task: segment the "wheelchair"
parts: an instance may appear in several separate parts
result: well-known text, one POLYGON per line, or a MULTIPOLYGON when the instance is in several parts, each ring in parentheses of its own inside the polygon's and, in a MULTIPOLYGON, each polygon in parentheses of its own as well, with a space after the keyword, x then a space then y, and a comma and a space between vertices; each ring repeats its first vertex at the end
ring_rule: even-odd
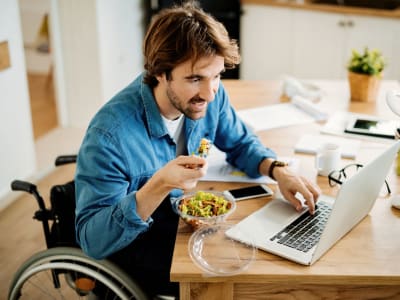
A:
MULTIPOLYGON (((26 260, 19 268, 13 278, 9 288, 8 299, 12 300, 17 299, 135 299, 139 300, 148 299, 146 295, 141 289, 125 272, 109 260, 95 260, 85 255, 76 242, 75 237, 75 190, 74 181, 52 187, 50 191, 50 208, 46 208, 45 202, 34 184, 25 181, 15 180, 11 184, 11 190, 27 192, 33 195, 38 204, 39 208, 34 214, 34 218, 42 223, 47 249, 37 253, 26 260)), ((54 165, 58 166, 76 162, 77 155, 64 155, 56 158, 54 165)))

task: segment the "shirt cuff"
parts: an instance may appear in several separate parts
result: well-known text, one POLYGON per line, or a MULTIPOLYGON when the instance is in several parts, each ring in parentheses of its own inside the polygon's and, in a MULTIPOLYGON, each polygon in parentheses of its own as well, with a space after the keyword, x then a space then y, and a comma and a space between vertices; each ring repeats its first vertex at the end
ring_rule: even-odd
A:
POLYGON ((147 230, 154 220, 150 217, 145 221, 137 214, 136 205, 136 192, 133 192, 125 197, 121 202, 119 208, 115 213, 118 219, 122 226, 134 227, 136 231, 137 230, 143 231, 147 230))

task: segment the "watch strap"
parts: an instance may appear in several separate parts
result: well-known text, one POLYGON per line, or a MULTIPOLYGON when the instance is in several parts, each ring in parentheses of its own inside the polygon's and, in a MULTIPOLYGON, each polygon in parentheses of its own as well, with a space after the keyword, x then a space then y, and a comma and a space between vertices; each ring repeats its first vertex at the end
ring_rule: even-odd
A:
POLYGON ((275 167, 284 167, 289 165, 285 162, 277 160, 274 160, 270 165, 268 172, 268 176, 274 180, 276 180, 273 175, 273 171, 275 167))

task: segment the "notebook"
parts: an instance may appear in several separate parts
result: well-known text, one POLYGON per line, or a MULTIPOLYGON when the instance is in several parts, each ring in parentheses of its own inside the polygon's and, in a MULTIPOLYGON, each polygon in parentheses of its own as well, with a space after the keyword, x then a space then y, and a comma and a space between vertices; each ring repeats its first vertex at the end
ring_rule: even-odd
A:
POLYGON ((355 159, 360 147, 361 141, 356 139, 344 138, 336 136, 328 135, 306 134, 300 138, 294 147, 295 152, 302 153, 312 154, 316 154, 317 150, 325 143, 334 143, 340 145, 341 149, 341 154, 342 158, 355 159))
MULTIPOLYGON (((317 228, 311 229, 313 235, 317 239, 313 243, 309 237, 298 240, 297 245, 287 245, 292 236, 288 233, 298 234, 301 232, 292 228, 284 229, 290 224, 299 218, 307 219, 310 215, 305 207, 301 213, 296 212, 287 201, 277 198, 272 200, 259 210, 253 213, 231 228, 226 233, 228 237, 254 246, 258 248, 304 265, 312 265, 338 241, 364 218, 368 215, 374 204, 390 168, 400 147, 400 141, 394 143, 380 155, 362 168, 354 175, 342 184, 336 198, 321 194, 317 206, 319 211, 327 208, 328 212, 320 212, 315 219, 322 217, 322 221, 313 220, 317 228), (308 245, 302 246, 304 240, 308 245)), ((305 220, 300 220, 297 225, 305 220)))

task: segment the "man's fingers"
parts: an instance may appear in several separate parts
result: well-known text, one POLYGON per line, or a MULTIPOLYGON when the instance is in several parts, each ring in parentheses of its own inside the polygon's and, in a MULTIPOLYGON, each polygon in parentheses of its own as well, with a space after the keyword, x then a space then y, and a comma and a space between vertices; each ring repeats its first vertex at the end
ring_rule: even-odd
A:
POLYGON ((318 185, 315 184, 311 182, 307 179, 306 178, 302 178, 303 181, 307 189, 313 196, 314 203, 315 203, 319 200, 318 199, 322 192, 318 185))
POLYGON ((286 200, 287 200, 294 206, 297 211, 301 211, 302 209, 302 205, 301 201, 292 194, 293 193, 287 192, 289 193, 282 193, 282 194, 286 200))
POLYGON ((192 156, 181 156, 177 158, 177 163, 184 168, 183 170, 184 178, 191 179, 196 179, 200 178, 205 175, 208 167, 207 161, 204 158, 192 156))
POLYGON ((318 186, 314 185, 305 178, 300 177, 296 184, 286 191, 282 192, 284 197, 295 207, 297 211, 302 211, 302 202, 304 202, 308 207, 311 214, 314 214, 315 210, 315 205, 321 192, 318 186))
POLYGON ((197 168, 201 168, 206 164, 206 160, 205 159, 198 156, 179 156, 177 159, 177 163, 180 165, 185 167, 186 168, 194 169, 197 168))
POLYGON ((301 177, 301 179, 303 183, 302 187, 303 189, 302 191, 298 191, 303 195, 304 199, 312 214, 315 212, 315 204, 316 204, 321 193, 321 191, 319 187, 308 180, 308 179, 301 177))

